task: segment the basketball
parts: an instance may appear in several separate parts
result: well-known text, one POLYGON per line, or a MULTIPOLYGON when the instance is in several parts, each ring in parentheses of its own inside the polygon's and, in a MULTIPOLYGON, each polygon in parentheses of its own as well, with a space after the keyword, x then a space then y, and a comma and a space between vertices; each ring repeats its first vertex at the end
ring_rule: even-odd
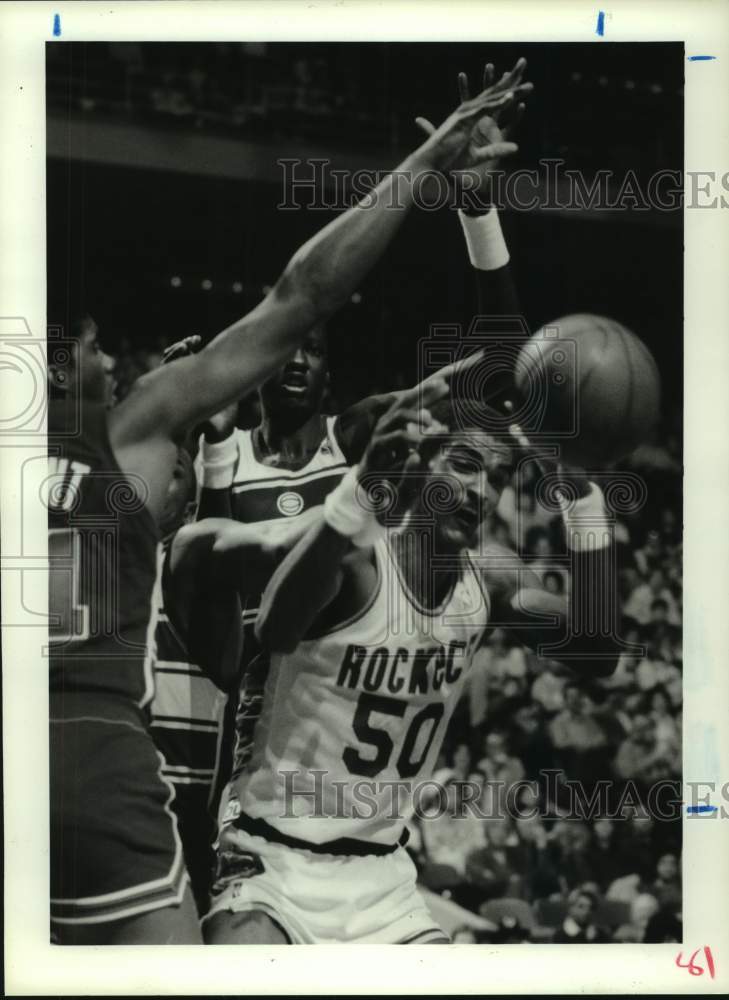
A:
POLYGON ((522 348, 516 363, 515 379, 522 398, 522 425, 531 438, 559 444, 561 456, 568 463, 586 467, 610 464, 625 456, 647 438, 658 421, 660 400, 660 378, 656 364, 646 345, 633 333, 615 320, 591 314, 575 314, 558 319, 537 331, 522 348))

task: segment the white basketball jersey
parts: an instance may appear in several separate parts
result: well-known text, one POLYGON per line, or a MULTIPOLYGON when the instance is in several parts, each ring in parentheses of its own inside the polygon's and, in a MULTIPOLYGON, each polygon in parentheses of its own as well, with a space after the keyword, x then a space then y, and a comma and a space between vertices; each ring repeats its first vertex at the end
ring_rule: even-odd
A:
POLYGON ((260 717, 256 728, 251 760, 235 780, 224 822, 240 812, 265 821, 287 836, 319 844, 342 838, 355 838, 383 844, 395 844, 414 807, 413 796, 418 784, 431 777, 447 725, 458 700, 476 648, 488 622, 489 599, 470 561, 442 606, 433 612, 418 607, 406 587, 387 541, 376 544, 377 584, 369 605, 353 619, 317 639, 303 641, 292 654, 273 654, 260 717))
MULTIPOLYGON (((322 437, 318 449, 303 467, 293 470, 271 466, 259 461, 254 450, 251 431, 236 430, 238 454, 231 494, 233 519, 246 523, 268 523, 283 519, 294 519, 309 509, 324 503, 327 495, 337 486, 349 466, 337 440, 334 416, 322 417, 322 437)), ((268 653, 262 650, 255 637, 253 627, 258 614, 261 594, 249 594, 243 611, 244 643, 241 665, 241 679, 234 719, 228 722, 233 727, 232 773, 234 777, 247 765, 251 755, 254 731, 260 715, 264 685, 268 675, 270 658, 268 653)))

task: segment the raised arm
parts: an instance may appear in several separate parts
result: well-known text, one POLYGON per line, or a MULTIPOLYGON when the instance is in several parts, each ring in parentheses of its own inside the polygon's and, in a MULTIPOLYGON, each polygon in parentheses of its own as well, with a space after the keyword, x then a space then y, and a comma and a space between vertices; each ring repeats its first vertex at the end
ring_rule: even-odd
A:
POLYGON ((248 593, 260 593, 283 558, 313 524, 321 520, 321 508, 313 508, 293 520, 261 525, 246 525, 226 519, 210 518, 184 527, 177 533, 171 545, 164 582, 164 604, 170 619, 187 644, 190 657, 222 690, 229 690, 236 680, 241 649, 242 635, 240 626, 242 601, 248 593))
POLYGON ((560 490, 564 498, 572 498, 564 505, 563 516, 571 562, 571 585, 568 597, 553 595, 545 590, 536 574, 512 552, 498 545, 487 545, 480 554, 485 582, 492 596, 492 620, 513 632, 520 641, 543 657, 558 660, 580 672, 592 676, 606 676, 615 670, 621 649, 618 637, 619 616, 613 535, 601 490, 579 470, 556 466, 543 472, 551 477, 551 491, 560 490))
POLYGON ((367 498, 397 493, 404 472, 421 457, 416 450, 427 433, 437 433, 445 428, 431 419, 427 407, 449 392, 445 380, 431 379, 426 387, 418 386, 398 396, 377 422, 360 463, 352 468, 325 502, 323 519, 306 534, 275 571, 264 593, 255 631, 262 645, 273 651, 291 652, 310 631, 323 631, 356 614, 369 600, 376 578, 370 551, 373 544, 385 535, 367 498))
MULTIPOLYGON (((525 105, 515 97, 478 122, 478 133, 498 155, 475 162, 466 149, 448 175, 453 201, 457 208, 477 286, 478 315, 481 319, 479 332, 499 335, 523 332, 527 336, 518 299, 508 250, 503 237, 497 207, 501 200, 497 181, 503 176, 502 162, 519 150, 512 137, 524 113, 525 105)), ((513 382, 509 374, 494 373, 489 382, 490 393, 485 402, 496 405, 514 397, 513 382)), ((520 59, 511 71, 501 77, 512 85, 520 82, 526 69, 526 59, 520 59)), ((458 75, 458 87, 461 100, 469 99, 469 82, 465 72, 458 75)), ((495 73, 493 64, 487 63, 484 70, 483 85, 487 88, 493 84, 495 73)), ((434 126, 426 119, 420 118, 416 121, 426 134, 433 134, 434 126)))
MULTIPOLYGON (((114 448, 160 435, 174 437, 255 388, 286 359, 307 330, 332 315, 350 296, 393 237, 413 203, 413 196, 424 173, 447 170, 471 141, 472 128, 479 119, 505 102, 522 84, 509 90, 503 80, 472 99, 461 103, 443 124, 411 155, 359 203, 327 225, 296 252, 269 294, 254 310, 217 336, 200 354, 157 369, 139 380, 126 400, 113 411, 110 432, 114 448)), ((473 155, 490 156, 489 148, 482 144, 473 155)))

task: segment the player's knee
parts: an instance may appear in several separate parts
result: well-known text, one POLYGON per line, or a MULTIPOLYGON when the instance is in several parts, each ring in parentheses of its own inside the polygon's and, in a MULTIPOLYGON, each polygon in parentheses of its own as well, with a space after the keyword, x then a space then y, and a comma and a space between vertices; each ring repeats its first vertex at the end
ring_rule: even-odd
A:
POLYGON ((285 944, 289 943, 281 929, 262 911, 244 911, 238 912, 226 910, 217 912, 205 921, 204 928, 205 944, 285 944))

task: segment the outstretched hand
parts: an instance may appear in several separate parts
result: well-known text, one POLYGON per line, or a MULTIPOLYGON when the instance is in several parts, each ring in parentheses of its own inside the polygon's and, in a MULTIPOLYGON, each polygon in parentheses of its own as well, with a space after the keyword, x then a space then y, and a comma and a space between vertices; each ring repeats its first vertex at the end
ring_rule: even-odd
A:
MULTIPOLYGON (((491 177, 499 168, 502 159, 517 152, 519 148, 511 139, 523 116, 526 105, 518 98, 529 93, 533 88, 533 84, 521 82, 528 63, 521 57, 510 72, 502 74, 498 82, 494 85, 495 69, 493 63, 487 63, 484 70, 482 94, 505 95, 505 99, 486 111, 473 123, 470 138, 448 171, 448 177, 452 186, 460 185, 464 191, 474 192, 478 199, 475 203, 486 209, 491 201, 491 177)), ((471 103, 469 80, 466 73, 461 72, 458 76, 458 88, 462 106, 471 103)), ((433 136, 437 129, 427 118, 417 117, 414 122, 429 136, 433 136)))
POLYGON ((386 507, 389 512, 397 505, 401 508, 409 493, 407 479, 427 460, 429 439, 435 442, 442 435, 448 433, 448 427, 433 417, 429 408, 449 394, 449 386, 445 379, 435 376, 400 395, 380 418, 374 428, 370 442, 359 465, 358 479, 376 507, 386 507), (383 489, 387 503, 383 504, 383 489))
POLYGON ((511 116, 515 114, 511 105, 519 106, 518 98, 534 89, 531 83, 521 81, 527 60, 520 59, 510 73, 505 73, 498 82, 493 82, 493 66, 489 64, 484 75, 484 89, 472 99, 468 93, 468 81, 464 74, 459 75, 459 87, 461 103, 438 129, 426 119, 417 117, 416 122, 429 137, 418 152, 428 160, 429 165, 437 169, 447 171, 470 169, 478 165, 514 153, 518 147, 510 141, 490 139, 487 135, 479 136, 480 123, 486 117, 496 122, 502 115, 511 116))
POLYGON ((174 343, 166 348, 162 355, 161 365, 163 365, 171 363, 184 357, 190 356, 198 352, 202 343, 202 338, 198 335, 190 335, 174 343))

